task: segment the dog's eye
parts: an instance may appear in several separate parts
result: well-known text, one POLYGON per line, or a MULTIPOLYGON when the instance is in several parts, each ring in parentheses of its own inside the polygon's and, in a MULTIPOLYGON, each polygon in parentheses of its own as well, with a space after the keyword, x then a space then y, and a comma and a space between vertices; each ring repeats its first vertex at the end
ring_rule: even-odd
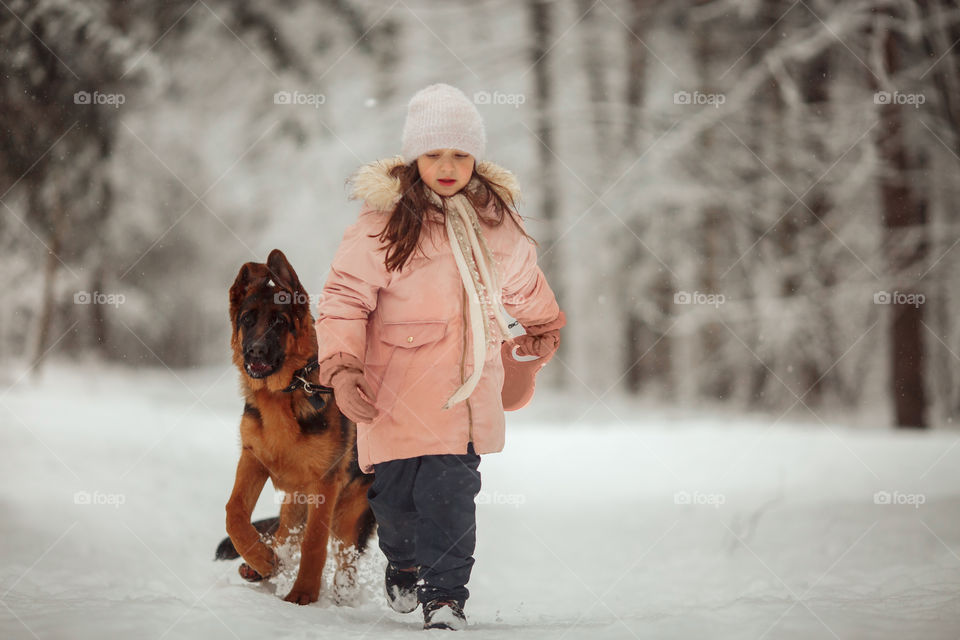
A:
POLYGON ((242 326, 248 327, 252 325, 254 321, 254 313, 247 313, 242 316, 241 320, 242 326))
POLYGON ((285 317, 281 315, 282 316, 277 316, 275 320, 275 324, 279 326, 284 326, 288 323, 285 317))

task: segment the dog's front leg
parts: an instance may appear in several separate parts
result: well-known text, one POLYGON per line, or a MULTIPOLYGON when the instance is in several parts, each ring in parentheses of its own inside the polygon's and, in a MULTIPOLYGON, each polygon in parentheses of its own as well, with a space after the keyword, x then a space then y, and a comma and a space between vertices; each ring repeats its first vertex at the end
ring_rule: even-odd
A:
POLYGON ((291 532, 292 529, 298 529, 296 536, 298 538, 302 536, 303 532, 302 528, 305 523, 307 515, 307 505, 299 501, 297 493, 287 493, 285 496, 285 501, 281 506, 277 531, 274 535, 274 541, 273 548, 276 550, 283 546, 293 534, 291 532))
POLYGON ((226 506, 226 526, 227 532, 236 549, 251 568, 264 577, 272 575, 278 567, 278 560, 273 551, 260 540, 260 534, 251 523, 251 515, 268 477, 268 471, 264 466, 246 447, 242 452, 238 464, 235 483, 232 494, 226 506))
POLYGON ((328 482, 321 485, 315 493, 308 496, 308 512, 305 532, 302 538, 300 567, 297 578, 289 594, 285 597, 286 601, 303 605, 314 602, 318 599, 322 581, 322 572, 326 561, 332 514, 336 501, 336 483, 328 482))

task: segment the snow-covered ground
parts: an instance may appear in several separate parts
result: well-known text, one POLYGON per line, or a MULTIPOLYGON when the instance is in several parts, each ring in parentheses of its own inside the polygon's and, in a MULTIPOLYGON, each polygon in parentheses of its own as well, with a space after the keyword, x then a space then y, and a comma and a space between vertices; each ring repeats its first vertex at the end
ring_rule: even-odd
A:
MULTIPOLYGON (((957 638, 960 632, 960 453, 957 432, 899 433, 888 430, 790 423, 666 411, 541 390, 530 408, 509 416, 506 451, 483 457, 476 560, 466 611, 475 638, 957 638)), ((213 549, 224 534, 224 511, 238 454, 236 374, 230 366, 175 373, 162 369, 135 372, 61 365, 48 368, 39 383, 10 372, 0 389, 4 480, 1 484, 0 638, 400 638, 422 633, 420 611, 405 616, 389 611, 380 593, 384 561, 375 543, 362 562, 363 589, 356 607, 336 607, 322 594, 319 603, 301 608, 282 601, 284 582, 250 586, 236 575, 237 563, 213 563, 213 549)), ((262 497, 256 518, 276 512, 272 495, 262 497)))

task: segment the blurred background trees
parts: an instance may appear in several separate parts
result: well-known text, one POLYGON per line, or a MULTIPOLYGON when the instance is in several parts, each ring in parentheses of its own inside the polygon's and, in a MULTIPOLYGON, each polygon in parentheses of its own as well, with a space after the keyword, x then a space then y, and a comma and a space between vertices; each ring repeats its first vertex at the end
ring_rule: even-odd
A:
POLYGON ((240 1, 8 0, 0 10, 0 260, 9 285, 0 292, 0 355, 38 371, 49 354, 176 368, 227 362, 226 291, 239 265, 282 247, 311 291, 320 292, 333 251, 359 207, 345 199, 344 180, 361 163, 397 153, 407 99, 428 82, 450 82, 474 97, 487 123, 489 158, 517 173, 526 194, 521 211, 541 245, 541 263, 570 318, 552 380, 596 405, 609 394, 634 394, 657 401, 803 415, 816 425, 825 412, 858 412, 912 428, 951 423, 960 406, 960 299, 954 294, 960 238, 956 208, 960 186, 960 9, 955 0, 905 2, 556 0, 454 2, 347 0, 240 1))

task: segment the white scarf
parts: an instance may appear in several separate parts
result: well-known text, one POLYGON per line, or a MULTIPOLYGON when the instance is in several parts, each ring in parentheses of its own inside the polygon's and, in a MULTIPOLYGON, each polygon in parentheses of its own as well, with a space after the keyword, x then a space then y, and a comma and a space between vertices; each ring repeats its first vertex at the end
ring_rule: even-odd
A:
POLYGON ((428 188, 430 200, 445 212, 445 224, 447 233, 469 302, 474 365, 472 373, 445 403, 442 409, 447 409, 470 396, 480 379, 486 357, 487 344, 499 347, 500 341, 511 339, 511 334, 501 310, 501 288, 495 257, 486 242, 475 209, 462 192, 443 198, 428 188))

